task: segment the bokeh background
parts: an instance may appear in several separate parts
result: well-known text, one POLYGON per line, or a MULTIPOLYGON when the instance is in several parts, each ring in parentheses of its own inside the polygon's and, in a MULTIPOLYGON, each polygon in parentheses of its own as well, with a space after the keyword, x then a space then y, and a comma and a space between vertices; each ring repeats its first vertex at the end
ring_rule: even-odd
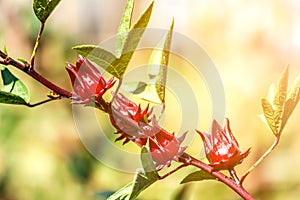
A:
MULTIPOLYGON (((238 174, 242 174, 273 142, 274 137, 258 116, 261 112, 260 98, 266 97, 270 83, 277 82, 285 65, 290 64, 290 80, 294 80, 300 72, 300 3, 294 0, 238 1, 156 0, 149 27, 167 29, 173 16, 175 20, 174 30, 189 37, 200 45, 212 59, 222 79, 226 95, 226 116, 230 118, 233 131, 243 151, 252 146, 252 152, 242 165, 237 167, 238 174)), ((61 100, 31 109, 19 106, 1 105, 0 110, 0 199, 6 200, 101 199, 101 194, 115 191, 131 181, 133 174, 115 170, 93 158, 86 150, 80 141, 72 115, 72 107, 69 100, 61 100)), ((49 19, 37 58, 38 71, 60 86, 71 89, 67 74, 64 69, 66 61, 75 62, 76 54, 70 47, 80 44, 97 44, 115 35, 126 0, 84 0, 63 0, 49 19)), ((298 199, 300 192, 300 175, 298 170, 300 166, 299 149, 300 144, 299 127, 300 111, 298 106, 289 121, 278 148, 246 179, 245 186, 257 199, 298 199)), ((29 59, 32 48, 40 25, 32 12, 32 0, 0 0, 0 47, 6 45, 11 57, 29 59)), ((186 168, 164 180, 156 183, 140 195, 141 200, 176 199, 241 199, 223 184, 210 181, 180 185, 179 182, 194 168, 186 168)), ((48 91, 26 75, 10 67, 10 69, 29 86, 31 93, 31 101, 35 102, 44 98, 48 91)), ((210 109, 203 109, 201 120, 197 129, 208 130, 210 121, 210 109)), ((134 20, 150 4, 150 0, 136 1, 134 20)), ((189 151, 205 161, 198 137, 189 151)), ((171 132, 173 124, 167 122, 174 120, 171 115, 166 114, 167 127, 171 132)), ((143 56, 135 56, 133 62, 139 63, 143 56)), ((204 105, 210 101, 203 99, 204 105)), ((169 110, 178 111, 170 106, 169 110)))

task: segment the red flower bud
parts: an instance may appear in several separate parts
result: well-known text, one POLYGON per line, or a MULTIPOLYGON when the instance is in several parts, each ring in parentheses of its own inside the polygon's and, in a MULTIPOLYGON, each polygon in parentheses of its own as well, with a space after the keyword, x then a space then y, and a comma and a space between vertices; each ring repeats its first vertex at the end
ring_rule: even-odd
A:
POLYGON ((172 160, 177 161, 178 161, 178 157, 184 152, 187 147, 182 147, 180 146, 184 139, 186 135, 186 133, 183 134, 180 138, 176 138, 174 135, 169 133, 165 130, 159 127, 154 117, 153 122, 153 126, 160 129, 155 135, 150 138, 149 139, 149 144, 151 155, 153 160, 156 164, 158 170, 162 169, 165 166, 170 166, 172 160))
POLYGON ((112 124, 117 130, 116 134, 121 134, 121 136, 116 139, 116 141, 120 140, 125 139, 124 144, 128 143, 130 140, 134 142, 140 146, 144 146, 147 142, 147 138, 151 135, 152 129, 149 123, 151 121, 150 116, 153 109, 149 110, 149 105, 143 110, 133 102, 128 99, 122 94, 118 94, 115 98, 113 103, 111 107, 111 112, 110 119, 112 124))
POLYGON ((67 65, 66 70, 67 70, 71 80, 74 91, 78 97, 74 98, 74 103, 80 103, 84 104, 88 103, 94 99, 96 100, 102 98, 102 95, 109 89, 114 85, 113 77, 109 80, 107 82, 97 68, 90 62, 85 58, 79 55, 76 64, 76 66, 70 63, 67 63, 67 65))
POLYGON ((212 126, 212 132, 211 134, 203 132, 197 131, 203 140, 206 156, 212 167, 216 170, 222 170, 226 169, 228 170, 233 169, 233 167, 241 163, 245 157, 247 157, 250 152, 250 148, 245 152, 241 154, 238 143, 234 137, 230 129, 229 119, 226 119, 226 124, 224 128, 219 125, 216 120, 213 121, 212 126))

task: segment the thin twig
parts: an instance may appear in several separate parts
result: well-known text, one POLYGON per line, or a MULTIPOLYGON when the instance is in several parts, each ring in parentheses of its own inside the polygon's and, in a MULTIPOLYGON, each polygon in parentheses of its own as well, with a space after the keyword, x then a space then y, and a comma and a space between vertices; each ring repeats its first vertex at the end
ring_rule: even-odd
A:
POLYGON ((241 177, 240 182, 242 184, 246 177, 261 163, 275 148, 278 144, 280 139, 280 134, 278 134, 275 139, 274 142, 264 154, 249 168, 245 174, 241 177))
POLYGON ((114 92, 111 102, 113 102, 122 84, 123 78, 120 78, 118 82, 118 84, 116 90, 114 92))
POLYGON ((12 58, 8 57, 4 52, 0 50, 0 57, 4 59, 5 60, 1 62, 1 64, 6 65, 11 65, 17 68, 30 76, 34 79, 39 82, 43 85, 56 93, 62 97, 72 98, 72 93, 56 85, 48 80, 42 76, 37 72, 33 69, 30 69, 28 66, 17 61, 12 58))
POLYGON ((37 36, 34 48, 31 56, 30 63, 30 69, 34 69, 34 62, 37 50, 42 36, 44 30, 45 24, 44 22, 41 22, 41 24, 39 32, 37 36))
POLYGON ((174 169, 166 174, 162 175, 164 176, 159 176, 159 179, 163 179, 174 173, 180 169, 187 166, 189 164, 184 163, 183 164, 174 169))
POLYGON ((50 102, 58 99, 60 98, 52 99, 54 98, 50 98, 45 100, 32 104, 28 103, 27 106, 30 107, 34 107, 50 102))

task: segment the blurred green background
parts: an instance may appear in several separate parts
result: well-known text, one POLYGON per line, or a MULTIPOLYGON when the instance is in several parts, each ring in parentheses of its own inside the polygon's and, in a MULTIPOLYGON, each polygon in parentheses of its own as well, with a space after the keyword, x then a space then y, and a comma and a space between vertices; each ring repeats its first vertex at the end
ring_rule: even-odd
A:
MULTIPOLYGON (((300 74, 300 3, 292 0, 279 1, 204 1, 156 0, 149 28, 168 28, 172 17, 176 17, 174 30, 189 37, 203 47, 215 64, 223 81, 226 94, 226 116, 230 118, 232 129, 243 151, 252 146, 252 152, 242 165, 237 167, 238 174, 242 174, 273 142, 273 135, 258 117, 261 112, 260 99, 266 97, 270 83, 277 82, 285 65, 290 64, 290 81, 300 74)), ((69 100, 61 100, 31 109, 19 106, 1 105, 0 110, 0 199, 6 200, 101 199, 97 192, 104 193, 114 191, 126 184, 133 178, 133 174, 118 171, 104 165, 92 157, 83 146, 76 131, 69 100)), ((88 0, 84 1, 74 0, 63 0, 49 19, 37 57, 38 71, 64 88, 71 89, 68 76, 64 69, 66 61, 75 62, 77 56, 71 47, 80 44, 97 44, 116 34, 122 11, 126 2, 118 0, 88 0)), ((298 171, 300 164, 299 149, 300 143, 299 128, 300 110, 297 106, 285 130, 280 144, 270 157, 263 162, 245 181, 245 187, 258 199, 298 199, 300 192, 300 175, 298 171)), ((6 45, 10 55, 15 58, 21 57, 29 59, 34 41, 39 28, 39 24, 33 13, 31 0, 0 0, 0 47, 6 45)), ((153 185, 139 196, 141 200, 178 199, 240 199, 230 189, 219 183, 210 181, 188 184, 184 186, 178 184, 194 168, 186 168, 168 178, 153 185)), ((9 67, 13 72, 29 86, 31 93, 31 101, 35 102, 44 98, 47 90, 21 72, 9 67)), ((136 1, 134 20, 149 5, 150 1, 136 1)), ((196 140, 190 150, 196 157, 201 147, 200 138, 196 140)), ((197 129, 208 130, 211 119, 204 120, 197 129)), ((171 132, 174 124, 166 122, 171 132)), ((135 56, 133 62, 139 62, 140 56, 135 56)), ((167 115, 167 121, 172 121, 172 115, 167 115)), ((209 109, 204 114, 209 115, 209 109)), ((202 101, 209 103, 207 99, 202 101)))

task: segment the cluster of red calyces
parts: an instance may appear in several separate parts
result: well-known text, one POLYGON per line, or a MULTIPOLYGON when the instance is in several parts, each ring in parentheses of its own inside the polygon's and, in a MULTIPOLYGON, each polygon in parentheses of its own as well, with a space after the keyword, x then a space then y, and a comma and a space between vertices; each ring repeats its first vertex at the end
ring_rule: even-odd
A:
POLYGON ((184 139, 186 134, 177 139, 173 134, 169 133, 158 125, 158 123, 155 117, 150 118, 151 112, 153 110, 149 110, 149 105, 142 111, 140 104, 139 106, 134 103, 121 94, 116 95, 114 102, 111 106, 112 110, 110 118, 113 125, 117 130, 116 134, 122 134, 117 140, 125 139, 124 143, 131 141, 142 147, 148 144, 153 160, 156 164, 158 170, 162 169, 165 166, 170 166, 172 160, 178 161, 178 157, 183 153, 186 147, 181 147, 180 145, 184 139))
MULTIPOLYGON (((143 110, 140 105, 136 104, 121 94, 115 95, 111 103, 105 102, 102 97, 105 92, 113 86, 115 82, 112 78, 106 81, 102 75, 92 63, 82 56, 78 56, 78 59, 75 65, 67 63, 67 70, 69 74, 75 94, 73 97, 73 103, 84 104, 94 103, 99 108, 109 113, 112 125, 117 129, 116 134, 120 134, 116 141, 124 139, 123 145, 131 141, 141 147, 149 145, 150 152, 158 170, 162 169, 165 166, 170 166, 172 160, 178 161, 180 156, 186 148, 180 146, 186 136, 186 132, 179 139, 159 126, 155 116, 151 117, 152 109, 149 109, 149 105, 143 110)), ((242 162, 245 157, 250 153, 250 149, 243 153, 240 151, 238 143, 231 132, 228 119, 226 119, 226 124, 223 129, 214 119, 212 126, 212 134, 197 131, 203 140, 206 156, 214 170, 230 170, 242 162)))

